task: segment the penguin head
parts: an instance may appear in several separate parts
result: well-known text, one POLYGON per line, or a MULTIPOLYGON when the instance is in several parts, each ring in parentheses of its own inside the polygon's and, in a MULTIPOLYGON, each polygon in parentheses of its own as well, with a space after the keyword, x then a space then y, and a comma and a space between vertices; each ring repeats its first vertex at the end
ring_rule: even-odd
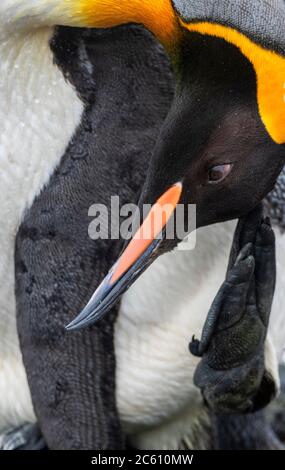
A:
POLYGON ((176 80, 175 98, 155 146, 144 185, 141 189, 140 208, 145 204, 151 204, 152 208, 148 216, 143 220, 140 228, 81 314, 68 328, 73 329, 87 325, 101 318, 134 281, 159 255, 172 249, 181 241, 176 235, 171 240, 165 236, 165 232, 180 203, 186 212, 189 204, 195 204, 197 213, 196 226, 200 227, 242 216, 255 207, 272 188, 284 164, 285 123, 285 44, 283 31, 285 26, 285 8, 283 0, 250 2, 238 2, 231 0, 217 2, 180 0, 61 0, 24 2, 13 0, 13 8, 7 8, 7 0, 2 8, 13 29, 13 21, 25 28, 36 21, 42 26, 59 25, 83 27, 107 28, 130 23, 142 24, 156 36, 166 49, 172 61, 176 80), (152 219, 163 204, 168 204, 170 210, 154 231, 152 219), (146 239, 141 236, 145 228, 152 235, 146 239))
POLYGON ((173 249, 180 241, 176 230, 174 238, 166 238, 166 229, 179 204, 184 208, 185 214, 183 221, 187 221, 189 203, 196 206, 196 228, 241 217, 258 205, 273 187, 285 161, 285 146, 274 141, 268 132, 261 117, 256 97, 257 91, 256 74, 251 64, 235 46, 218 37, 204 38, 202 34, 190 32, 191 40, 186 37, 181 46, 180 59, 176 63, 177 87, 172 105, 155 146, 139 202, 140 209, 146 204, 151 205, 152 209, 142 222, 140 228, 83 311, 67 328, 76 329, 98 321, 111 308, 121 295, 144 271, 159 256, 173 249), (168 212, 160 220, 160 225, 154 227, 153 220, 158 209, 168 204, 168 212))
POLYGON ((277 143, 269 133, 262 119, 257 98, 257 89, 256 74, 251 64, 235 46, 215 37, 205 39, 202 35, 194 33, 183 44, 177 71, 177 86, 174 100, 157 142, 149 171, 146 191, 152 203, 172 184, 181 181, 183 188, 180 200, 181 204, 195 204, 197 208, 197 227, 203 226, 243 216, 261 201, 272 189, 285 161, 285 145, 277 143))

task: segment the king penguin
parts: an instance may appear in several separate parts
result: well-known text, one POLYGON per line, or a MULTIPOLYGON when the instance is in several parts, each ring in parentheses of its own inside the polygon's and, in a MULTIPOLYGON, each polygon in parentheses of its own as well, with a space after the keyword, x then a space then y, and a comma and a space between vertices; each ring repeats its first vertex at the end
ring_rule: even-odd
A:
MULTIPOLYGON (((241 200, 235 196, 222 206, 228 193, 221 189, 221 200, 212 192, 204 202, 199 191, 196 203, 215 201, 221 212, 215 213, 213 205, 201 211, 198 225, 202 226, 241 216, 270 191, 285 161, 280 108, 274 108, 268 119, 266 96, 258 89, 259 105, 257 109, 255 72, 264 88, 258 60, 250 55, 248 43, 266 63, 283 70, 282 44, 265 29, 265 48, 260 51, 246 24, 236 25, 217 13, 214 18, 221 28, 196 24, 203 17, 200 6, 189 16, 186 2, 158 1, 154 7, 150 2, 122 2, 118 9, 113 2, 4 0, 0 7, 1 37, 1 109, 3 124, 0 143, 2 204, 1 253, 1 396, 0 423, 2 431, 37 419, 49 448, 121 448, 124 433, 133 445, 140 448, 179 448, 182 443, 194 447, 194 426, 205 426, 201 396, 191 380, 198 361, 188 354, 189 337, 201 332, 208 309, 224 277, 234 228, 233 221, 201 229, 196 250, 190 253, 171 253, 159 258, 124 296, 117 316, 117 306, 98 324, 76 333, 66 332, 65 327, 82 308, 120 253, 120 243, 90 242, 87 232, 89 207, 97 201, 108 206, 111 195, 120 194, 122 204, 139 199, 152 203, 171 185, 185 176, 186 164, 185 143, 196 134, 203 140, 192 143, 188 150, 213 159, 209 168, 225 182, 232 169, 232 161, 217 160, 212 154, 222 149, 225 156, 229 148, 235 153, 242 137, 241 154, 235 155, 239 162, 250 151, 253 159, 243 165, 244 184, 237 187, 245 198, 241 200), (171 74, 166 57, 151 35, 136 27, 100 32, 63 28, 54 29, 54 25, 103 28, 129 23, 141 23, 158 37, 170 54, 173 65, 187 84, 196 84, 193 96, 187 87, 178 91, 163 133, 160 129, 169 109, 173 95, 171 74), (206 103, 201 99, 206 88, 217 107, 207 122, 203 123, 206 103), (173 154, 178 141, 181 145, 177 150, 177 164, 172 167, 166 160, 173 154), (219 56, 221 60, 211 76, 209 69, 219 56), (20 341, 25 367, 22 361, 16 326, 16 309, 20 341), (252 174, 259 175, 260 184, 253 186, 252 174), (181 66, 188 55, 192 58, 182 71, 181 66), (176 44, 183 44, 183 54, 178 55, 176 44), (186 135, 188 122, 197 122, 186 135), (223 30, 228 23, 237 33, 223 30), (241 76, 240 88, 232 90, 241 76), (196 105, 187 102, 187 93, 196 105), (216 105, 222 97, 224 106, 216 105), (225 79, 218 84, 222 72, 225 79), (200 111, 203 118, 195 119, 200 111), (151 157, 155 142, 157 149, 151 157)), ((282 289, 277 287, 277 298, 272 314, 272 337, 277 353, 268 339, 268 366, 278 382, 277 361, 284 345, 284 326, 280 316, 282 309, 282 289)), ((278 262, 282 266, 284 238, 277 234, 278 262)), ((269 91, 276 99, 269 79, 269 91)))

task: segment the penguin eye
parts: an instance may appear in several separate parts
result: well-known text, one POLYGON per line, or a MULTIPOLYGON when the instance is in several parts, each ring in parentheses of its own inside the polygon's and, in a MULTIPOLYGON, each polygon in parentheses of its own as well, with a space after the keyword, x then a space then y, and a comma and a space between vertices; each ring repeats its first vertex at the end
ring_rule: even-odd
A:
POLYGON ((233 164, 223 164, 219 165, 216 165, 209 169, 208 176, 209 183, 217 183, 223 181, 230 173, 232 169, 233 164))

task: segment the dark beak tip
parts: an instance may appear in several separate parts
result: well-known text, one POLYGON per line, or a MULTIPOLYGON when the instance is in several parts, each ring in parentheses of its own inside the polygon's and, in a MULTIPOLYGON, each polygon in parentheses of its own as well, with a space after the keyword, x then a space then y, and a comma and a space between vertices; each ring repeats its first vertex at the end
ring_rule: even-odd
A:
POLYGON ((86 307, 76 318, 67 325, 65 326, 65 330, 69 332, 77 331, 83 328, 95 323, 96 321, 96 314, 95 314, 86 307))
POLYGON ((78 317, 73 321, 64 327, 67 332, 73 332, 81 330, 87 327, 96 323, 96 317, 92 318, 92 320, 88 319, 88 318, 80 320, 78 317))
POLYGON ((65 326, 65 330, 69 332, 70 331, 78 330, 77 329, 76 323, 75 325, 74 322, 70 322, 69 324, 65 326))
POLYGON ((82 323, 78 321, 78 318, 75 318, 74 320, 64 327, 67 332, 71 332, 80 330, 80 329, 84 326, 80 324, 82 323))

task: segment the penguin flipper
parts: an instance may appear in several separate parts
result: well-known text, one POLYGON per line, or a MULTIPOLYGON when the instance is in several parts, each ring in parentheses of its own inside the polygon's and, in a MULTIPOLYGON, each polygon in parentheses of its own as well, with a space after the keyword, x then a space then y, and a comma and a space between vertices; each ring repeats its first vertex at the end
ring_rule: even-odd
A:
POLYGON ((273 378, 265 368, 265 346, 270 313, 275 287, 275 237, 268 220, 260 219, 255 213, 250 215, 239 223, 234 239, 227 276, 211 308, 203 331, 201 343, 190 344, 190 351, 202 353, 202 359, 197 368, 194 378, 194 382, 201 390, 207 404, 214 413, 231 414, 251 412, 261 409, 270 402, 276 393, 276 386, 273 378), (250 221, 252 216, 256 225, 256 231, 250 221), (236 260, 233 253, 238 253, 236 260))

